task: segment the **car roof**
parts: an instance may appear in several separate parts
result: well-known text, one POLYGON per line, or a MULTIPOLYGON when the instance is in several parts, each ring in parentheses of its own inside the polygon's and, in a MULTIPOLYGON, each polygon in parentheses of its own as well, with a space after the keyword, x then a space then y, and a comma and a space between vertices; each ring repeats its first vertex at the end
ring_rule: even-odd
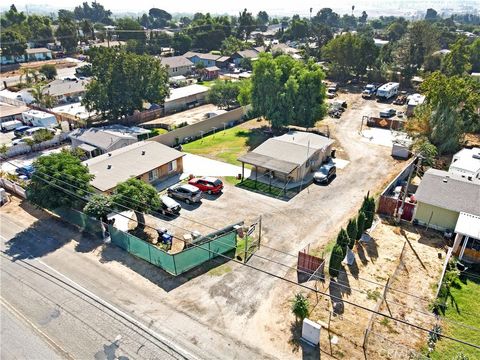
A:
POLYGON ((192 192, 194 192, 198 191, 198 188, 194 186, 187 184, 182 184, 179 186, 177 187, 181 187, 188 190, 192 192))
POLYGON ((204 177, 200 179, 210 182, 214 182, 220 179, 213 177, 204 177))

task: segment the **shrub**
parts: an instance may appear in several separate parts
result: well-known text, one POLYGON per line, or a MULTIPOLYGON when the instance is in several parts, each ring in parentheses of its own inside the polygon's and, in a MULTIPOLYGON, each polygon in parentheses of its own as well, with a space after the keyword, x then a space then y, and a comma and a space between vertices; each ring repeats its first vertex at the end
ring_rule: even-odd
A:
POLYGON ((343 256, 345 256, 347 251, 347 247, 349 244, 349 238, 346 231, 342 228, 339 233, 337 237, 336 243, 340 246, 343 252, 343 256))
POLYGON ((353 218, 349 220, 346 231, 349 239, 349 243, 348 245, 350 249, 354 249, 353 248, 357 239, 357 222, 355 218, 353 218))
POLYGON ((49 80, 52 80, 56 78, 57 72, 55 65, 51 64, 46 64, 42 66, 41 67, 39 71, 42 74, 49 80))
POLYGON ((359 241, 365 229, 365 225, 366 219, 365 214, 361 209, 360 211, 357 220, 357 230, 356 239, 359 241))
POLYGON ((292 300, 291 310, 292 312, 295 316, 297 322, 299 318, 303 321, 309 314, 309 302, 307 298, 302 294, 301 293, 297 293, 292 300))
POLYGON ((344 257, 344 252, 339 244, 335 244, 332 250, 331 256, 330 257, 329 268, 329 272, 330 276, 334 277, 338 277, 340 266, 341 268, 341 263, 344 257))

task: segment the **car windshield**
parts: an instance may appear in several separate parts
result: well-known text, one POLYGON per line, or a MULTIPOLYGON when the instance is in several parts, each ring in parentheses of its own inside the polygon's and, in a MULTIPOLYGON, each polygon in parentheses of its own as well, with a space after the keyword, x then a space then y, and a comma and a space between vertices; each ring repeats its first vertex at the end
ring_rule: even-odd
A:
POLYGON ((216 186, 218 186, 222 185, 222 181, 218 179, 217 179, 212 183, 216 186))
POLYGON ((329 168, 327 167, 321 167, 319 170, 320 173, 324 175, 327 175, 329 170, 329 168))

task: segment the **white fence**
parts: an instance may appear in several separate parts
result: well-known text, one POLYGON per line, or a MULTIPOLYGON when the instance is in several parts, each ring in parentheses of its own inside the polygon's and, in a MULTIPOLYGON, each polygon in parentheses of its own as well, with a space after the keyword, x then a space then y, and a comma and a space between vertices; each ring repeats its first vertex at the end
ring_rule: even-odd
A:
POLYGON ((2 178, 0 178, 0 187, 4 188, 8 191, 17 195, 25 199, 26 199, 26 191, 19 185, 9 180, 2 178))
POLYGON ((31 146, 24 144, 20 144, 15 146, 9 147, 5 155, 8 159, 9 158, 20 155, 29 153, 33 151, 38 151, 53 147, 60 145, 62 141, 66 140, 68 137, 68 133, 62 133, 58 135, 55 135, 53 139, 31 146))
POLYGON ((0 95, 0 102, 16 106, 25 106, 28 105, 24 102, 20 100, 7 97, 3 95, 0 95))

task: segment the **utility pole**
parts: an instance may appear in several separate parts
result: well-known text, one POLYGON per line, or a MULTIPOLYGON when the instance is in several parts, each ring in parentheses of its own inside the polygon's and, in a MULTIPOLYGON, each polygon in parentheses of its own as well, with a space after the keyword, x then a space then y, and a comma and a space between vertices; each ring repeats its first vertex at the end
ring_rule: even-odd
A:
POLYGON ((412 175, 414 170, 416 166, 417 160, 418 162, 418 157, 416 157, 413 161, 411 165, 407 182, 406 188, 404 192, 401 205, 397 212, 397 221, 399 222, 403 213, 403 211, 407 195, 408 195, 408 190, 410 186, 412 175))

